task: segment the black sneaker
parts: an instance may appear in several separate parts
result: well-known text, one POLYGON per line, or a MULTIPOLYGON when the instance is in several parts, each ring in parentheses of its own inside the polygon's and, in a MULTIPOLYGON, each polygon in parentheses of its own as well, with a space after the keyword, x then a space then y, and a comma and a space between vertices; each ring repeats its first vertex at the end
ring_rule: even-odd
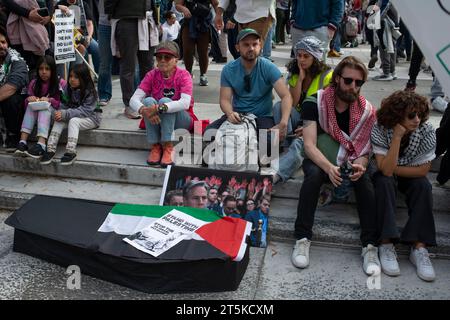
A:
POLYGON ((72 153, 66 152, 61 159, 60 165, 70 165, 75 161, 76 157, 76 153, 72 153))
POLYGON ((14 155, 19 156, 25 156, 28 149, 27 143, 19 142, 16 149, 14 153, 14 155))
POLYGON ((31 157, 37 159, 39 159, 44 155, 45 151, 43 147, 39 144, 35 144, 34 146, 30 148, 30 149, 26 154, 31 157))
POLYGON ((375 63, 378 61, 378 57, 376 56, 372 56, 368 64, 368 69, 373 69, 375 67, 375 63))
POLYGON ((55 152, 44 152, 44 153, 41 159, 40 158, 40 162, 42 165, 46 165, 51 163, 53 158, 54 158, 55 154, 55 152))

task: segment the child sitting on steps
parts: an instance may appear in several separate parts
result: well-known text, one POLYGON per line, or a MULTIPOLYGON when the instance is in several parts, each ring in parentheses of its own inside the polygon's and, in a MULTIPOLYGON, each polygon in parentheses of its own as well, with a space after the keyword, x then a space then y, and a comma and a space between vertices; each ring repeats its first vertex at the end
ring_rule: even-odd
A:
POLYGON ((44 56, 39 58, 37 65, 38 73, 37 78, 31 81, 28 87, 28 97, 25 101, 26 110, 22 125, 20 140, 14 155, 26 155, 38 159, 42 157, 46 149, 46 141, 48 136, 52 114, 60 108, 61 91, 65 88, 67 82, 63 79, 58 79, 54 57, 48 56, 44 56), (37 131, 38 143, 29 149, 27 144, 27 140, 33 129, 37 121, 37 131), (34 108, 28 104, 39 101, 47 102, 51 105, 48 108, 40 110, 34 108))
POLYGON ((77 64, 72 67, 69 74, 69 79, 61 105, 61 111, 54 112, 54 118, 55 122, 49 137, 47 147, 47 151, 41 159, 41 164, 50 164, 55 154, 58 141, 63 129, 68 127, 68 135, 65 153, 61 159, 61 165, 69 165, 73 163, 76 157, 76 147, 80 130, 87 130, 96 128, 100 125, 102 109, 97 108, 97 94, 88 67, 83 64, 77 64))

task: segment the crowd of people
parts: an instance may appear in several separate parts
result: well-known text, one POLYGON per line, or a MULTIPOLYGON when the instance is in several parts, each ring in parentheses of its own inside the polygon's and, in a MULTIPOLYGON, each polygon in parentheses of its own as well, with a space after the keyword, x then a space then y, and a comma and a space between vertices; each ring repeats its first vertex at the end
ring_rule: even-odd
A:
MULTIPOLYGON (((414 92, 423 56, 390 1, 265 0, 258 3, 242 0, 182 0, 157 2, 153 0, 74 0, 48 1, 2 0, 0 9, 6 19, 0 19, 0 106, 7 133, 5 144, 8 151, 38 159, 44 165, 52 163, 62 130, 68 127, 68 137, 61 165, 71 165, 75 160, 79 131, 97 128, 101 122, 101 107, 107 106, 112 96, 111 76, 114 57, 118 57, 120 85, 125 114, 131 119, 142 118, 150 148, 147 164, 165 167, 174 164, 174 130, 181 129, 193 132, 195 120, 192 67, 196 58, 200 68, 199 86, 208 86, 209 54, 218 63, 227 62, 227 45, 234 60, 227 63, 221 72, 219 101, 223 116, 210 124, 206 129, 220 129, 223 123, 239 124, 246 113, 254 116, 257 130, 267 130, 278 137, 281 146, 287 150, 280 157, 272 182, 287 181, 301 166, 305 175, 300 191, 295 228, 296 243, 292 255, 292 264, 299 268, 307 268, 315 213, 323 184, 329 182, 344 195, 353 187, 361 226, 363 269, 369 275, 382 271, 391 277, 401 274, 394 245, 400 242, 411 245, 410 261, 416 266, 418 276, 425 281, 434 281, 435 273, 426 248, 436 245, 436 234, 432 211, 432 188, 427 176, 433 159, 446 151, 438 183, 444 184, 449 178, 449 108, 438 79, 434 78, 431 102, 414 92), (75 45, 81 54, 91 54, 98 80, 96 89, 89 67, 81 60, 71 64, 66 81, 56 66, 51 47, 52 31, 50 18, 56 7, 67 13, 72 6, 79 6, 83 40, 75 45), (396 78, 395 65, 399 56, 411 61, 410 78, 404 90, 395 92, 384 99, 379 110, 361 95, 361 88, 368 79, 368 69, 374 68, 380 54, 382 74, 372 79, 376 81, 391 81, 396 78), (327 57, 340 56, 340 44, 354 46, 355 20, 358 33, 371 44, 371 57, 368 67, 354 56, 345 57, 333 70, 326 62, 327 57), (274 32, 274 44, 286 44, 285 29, 292 39, 292 60, 287 64, 287 80, 268 56, 274 32), (406 194, 409 218, 400 235, 395 216, 397 190, 406 194), (438 132, 427 122, 431 105, 434 109, 445 113, 438 132), (18 20, 31 25, 35 37, 31 40, 21 33, 14 32, 18 20), (33 147, 28 147, 29 137, 37 123, 37 142, 33 147), (273 106, 273 89, 281 101, 273 106), (47 8, 48 14, 40 13, 39 8, 47 8), (185 68, 178 66, 181 59, 185 68)), ((250 196, 241 197, 227 188, 221 189, 207 181, 193 181, 168 194, 166 204, 201 207, 217 211, 220 215, 244 218, 252 222, 255 229, 263 219, 262 227, 266 229, 270 197, 267 186, 250 196)), ((259 243, 266 243, 266 239, 258 238, 259 243)))

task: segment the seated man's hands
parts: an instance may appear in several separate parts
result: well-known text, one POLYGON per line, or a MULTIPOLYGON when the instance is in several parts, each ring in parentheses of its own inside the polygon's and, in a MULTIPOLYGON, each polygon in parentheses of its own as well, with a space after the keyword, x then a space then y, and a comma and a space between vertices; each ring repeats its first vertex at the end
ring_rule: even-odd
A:
POLYGON ((237 124, 241 122, 241 119, 238 113, 236 112, 229 112, 231 113, 227 114, 227 120, 232 123, 235 124, 237 124))
POLYGON ((343 180, 341 177, 340 171, 340 167, 336 166, 333 165, 327 172, 330 180, 335 187, 337 187, 341 184, 343 180))
POLYGON ((272 131, 279 130, 279 140, 282 141, 286 138, 287 132, 287 124, 280 122, 280 123, 276 125, 270 129, 272 131))

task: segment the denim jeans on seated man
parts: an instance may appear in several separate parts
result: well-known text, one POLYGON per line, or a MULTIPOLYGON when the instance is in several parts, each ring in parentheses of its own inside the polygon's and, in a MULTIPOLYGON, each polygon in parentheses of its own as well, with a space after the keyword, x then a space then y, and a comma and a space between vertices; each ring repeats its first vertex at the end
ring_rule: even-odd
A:
POLYGON ((278 163, 278 167, 273 168, 276 172, 276 173, 280 178, 282 182, 286 181, 291 177, 292 177, 295 172, 301 168, 304 159, 303 154, 303 139, 296 138, 292 140, 292 141, 287 152, 280 155, 278 163))
MULTIPOLYGON (((151 124, 147 117, 143 117, 146 125, 147 141, 152 145, 157 143, 161 143, 174 141, 174 135, 173 137, 174 130, 179 129, 184 129, 189 130, 191 123, 191 118, 188 112, 183 110, 175 113, 166 113, 158 114, 161 120, 161 124, 155 125, 151 124)), ((148 97, 143 100, 143 104, 146 106, 150 106, 156 104, 160 104, 167 103, 173 100, 169 98, 163 98, 158 101, 151 97, 148 97)))
MULTIPOLYGON (((295 129, 300 125, 301 120, 301 116, 299 112, 294 108, 292 108, 290 118, 288 122, 287 129, 287 135, 295 134, 294 133, 295 129)), ((278 102, 276 102, 273 108, 273 116, 275 124, 278 124, 281 120, 281 104, 279 100, 278 102)), ((287 147, 292 140, 290 139, 286 139, 283 146, 287 147)))

